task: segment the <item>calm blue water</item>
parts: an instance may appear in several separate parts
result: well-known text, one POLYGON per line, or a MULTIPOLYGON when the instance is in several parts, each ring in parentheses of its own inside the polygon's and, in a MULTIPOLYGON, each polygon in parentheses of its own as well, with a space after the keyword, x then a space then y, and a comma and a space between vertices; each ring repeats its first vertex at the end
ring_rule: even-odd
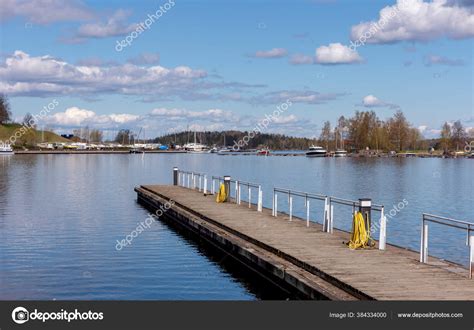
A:
MULTIPOLYGON (((171 183, 173 165, 185 170, 201 171, 212 175, 230 175, 235 178, 261 183, 263 187, 265 206, 271 206, 271 190, 274 186, 350 198, 370 197, 377 203, 384 204, 388 213, 393 205, 405 200, 409 203, 388 221, 388 242, 416 249, 419 245, 421 213, 428 212, 473 221, 473 185, 474 161, 467 159, 372 159, 234 156, 220 156, 211 154, 127 155, 17 155, 10 157, 0 157, 0 299, 13 299, 250 299, 269 298, 268 294, 246 276, 241 276, 236 267, 226 266, 225 257, 213 255, 205 248, 157 221, 133 240, 132 245, 116 251, 116 240, 121 240, 147 218, 147 211, 137 204, 133 188, 139 184, 171 183)), ((467 264, 468 250, 465 244, 465 233, 432 225, 430 229, 430 253, 461 263, 467 264)), ((350 207, 335 207, 335 226, 349 231, 351 224, 350 207)), ((322 204, 313 203, 311 213, 312 220, 320 221, 322 214, 322 204)), ((303 210, 303 201, 295 201, 295 208, 303 210)), ((282 196, 280 210, 286 207, 282 196)))

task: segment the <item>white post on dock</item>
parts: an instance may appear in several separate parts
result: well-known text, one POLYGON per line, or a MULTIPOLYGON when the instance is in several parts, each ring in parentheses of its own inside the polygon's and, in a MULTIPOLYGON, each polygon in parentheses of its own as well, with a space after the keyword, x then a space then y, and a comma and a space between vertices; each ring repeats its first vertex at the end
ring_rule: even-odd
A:
POLYGON ((289 221, 292 221, 293 205, 293 198, 291 195, 289 198, 289 221))
POLYGON ((333 233, 333 228, 334 212, 334 206, 332 205, 330 205, 330 220, 329 231, 327 232, 333 233))
POLYGON ((187 187, 190 188, 190 175, 188 172, 187 179, 187 187))
POLYGON ((205 196, 207 193, 207 177, 208 176, 204 175, 204 187, 203 192, 205 196))
POLYGON ((385 250, 386 248, 386 218, 384 214, 384 207, 382 207, 381 210, 380 224, 379 235, 379 250, 385 250))
POLYGON ((306 226, 309 227, 309 223, 310 219, 309 220, 310 214, 310 202, 309 200, 305 200, 306 206, 306 226))
POLYGON ((202 175, 199 175, 199 191, 202 191, 202 175))
POLYGON ((274 192, 273 205, 273 216, 276 217, 277 217, 277 210, 278 196, 276 192, 274 192))
POLYGON ((248 186, 248 196, 249 208, 251 208, 251 188, 252 187, 248 186))
POLYGON ((236 181, 235 186, 236 184, 235 190, 236 188, 236 200, 237 204, 241 205, 240 194, 240 185, 238 181, 236 181))
POLYGON ((470 263, 469 274, 469 278, 471 279, 473 278, 474 264, 474 236, 470 236, 470 263))
POLYGON ((424 224, 424 221, 423 223, 421 236, 422 236, 421 242, 420 261, 420 262, 424 263, 427 263, 428 259, 428 224, 424 224))
POLYGON ((212 182, 211 190, 211 194, 213 194, 214 196, 215 192, 215 179, 213 178, 211 178, 212 182))
POLYGON ((261 191, 261 186, 259 186, 258 195, 258 201, 257 210, 260 212, 262 212, 263 196, 262 189, 261 191))

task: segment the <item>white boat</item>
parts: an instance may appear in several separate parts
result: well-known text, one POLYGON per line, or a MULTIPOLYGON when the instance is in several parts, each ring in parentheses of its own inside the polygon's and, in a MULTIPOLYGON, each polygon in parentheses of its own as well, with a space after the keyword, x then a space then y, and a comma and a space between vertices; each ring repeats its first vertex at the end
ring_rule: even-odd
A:
POLYGON ((196 143, 189 143, 184 145, 184 149, 189 153, 209 153, 210 150, 208 146, 202 144, 196 143))
POLYGON ((210 148, 207 146, 203 144, 197 143, 196 134, 196 132, 194 132, 194 143, 188 143, 183 146, 185 150, 189 153, 208 153, 210 152, 210 148))
POLYGON ((347 151, 342 149, 339 149, 334 152, 334 157, 346 157, 347 155, 347 151))
POLYGON ((10 145, 2 145, 4 144, 0 145, 0 155, 13 155, 14 153, 14 152, 10 145))
POLYGON ((327 151, 323 148, 319 146, 314 146, 314 145, 309 148, 310 149, 306 152, 306 156, 309 157, 324 157, 327 155, 327 151))

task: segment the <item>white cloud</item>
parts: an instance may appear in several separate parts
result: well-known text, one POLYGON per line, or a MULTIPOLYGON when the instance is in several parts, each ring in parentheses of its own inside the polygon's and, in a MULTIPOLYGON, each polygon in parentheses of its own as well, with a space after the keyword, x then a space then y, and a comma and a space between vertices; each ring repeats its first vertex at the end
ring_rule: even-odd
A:
POLYGON ((302 54, 295 54, 291 56, 290 63, 296 65, 309 64, 313 64, 314 62, 314 58, 311 56, 306 55, 302 54))
POLYGON ((158 53, 152 53, 146 52, 130 59, 127 61, 133 64, 140 65, 146 64, 145 65, 153 64, 157 64, 159 63, 160 57, 158 53))
POLYGON ((75 37, 79 39, 94 38, 103 38, 123 35, 127 34, 136 29, 136 24, 126 24, 125 20, 130 16, 131 12, 119 9, 108 18, 106 22, 100 22, 88 23, 80 26, 75 37))
POLYGON ((71 127, 88 126, 104 128, 109 127, 115 127, 138 120, 140 116, 129 114, 118 114, 98 115, 93 111, 76 107, 71 107, 62 112, 57 112, 45 118, 44 121, 49 124, 62 127, 71 127))
POLYGON ((240 118, 235 114, 233 112, 220 109, 210 109, 203 111, 192 111, 184 109, 170 108, 172 109, 164 108, 156 108, 151 111, 151 116, 166 117, 167 120, 184 121, 194 120, 217 121, 237 122, 240 118))
POLYGON ((426 125, 422 125, 418 126, 418 129, 421 134, 422 134, 427 130, 428 126, 426 125))
POLYGON ((445 37, 455 39, 469 38, 474 36, 474 13, 470 8, 451 3, 446 0, 434 0, 430 2, 425 2, 422 0, 398 0, 396 5, 391 6, 387 6, 380 10, 379 17, 376 21, 363 22, 352 27, 351 32, 351 40, 357 40, 371 29, 374 29, 374 24, 378 24, 379 28, 365 41, 368 43, 390 43, 402 41, 426 41, 445 37))
POLYGON ((257 51, 253 56, 253 57, 260 58, 279 58, 283 57, 287 55, 287 50, 283 48, 273 48, 273 49, 266 51, 257 51))
POLYGON ((345 95, 345 93, 321 93, 316 91, 308 90, 301 91, 295 90, 280 90, 266 93, 252 98, 252 103, 259 105, 264 104, 273 104, 277 105, 284 102, 288 100, 295 103, 318 104, 326 103, 326 102, 338 99, 340 97, 345 95))
POLYGON ((316 62, 320 64, 344 64, 357 63, 363 60, 357 52, 352 50, 348 47, 339 43, 332 43, 327 46, 322 46, 316 49, 316 62))
POLYGON ((376 107, 388 107, 393 109, 395 108, 399 108, 399 106, 395 104, 386 102, 381 100, 375 96, 373 95, 368 95, 363 98, 362 105, 365 107, 371 108, 376 107))
POLYGON ((199 85, 199 81, 208 75, 205 71, 192 69, 186 66, 180 66, 169 69, 158 65, 149 67, 137 66, 129 63, 121 65, 99 66, 74 65, 50 56, 33 57, 23 51, 15 51, 13 55, 10 55, 0 67, 0 92, 12 95, 27 95, 69 94, 80 95, 100 93, 138 95, 152 95, 156 97, 164 97, 183 96, 188 94, 190 89, 194 91, 205 88, 199 85))
POLYGON ((33 1, 29 0, 2 0, 0 14, 0 19, 5 20, 18 16, 24 17, 29 22, 39 24, 46 24, 63 21, 82 21, 91 19, 94 15, 92 11, 81 1, 75 0, 68 1, 60 0, 37 0, 33 1))
POLYGON ((286 116, 282 116, 274 117, 272 121, 273 123, 278 124, 285 124, 294 123, 298 121, 297 117, 294 115, 293 114, 286 116))

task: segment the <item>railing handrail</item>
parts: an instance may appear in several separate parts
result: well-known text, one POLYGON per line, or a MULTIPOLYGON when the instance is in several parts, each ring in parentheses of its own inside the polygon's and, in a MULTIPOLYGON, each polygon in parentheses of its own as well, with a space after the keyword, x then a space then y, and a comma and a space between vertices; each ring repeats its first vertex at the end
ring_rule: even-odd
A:
POLYGON ((436 223, 442 225, 454 228, 461 229, 466 232, 466 245, 469 246, 470 252, 469 261, 470 259, 469 268, 469 278, 472 279, 473 277, 474 263, 474 236, 471 236, 471 232, 474 232, 474 223, 469 222, 441 216, 431 214, 427 213, 422 213, 421 237, 420 246, 420 263, 428 263, 428 239, 429 241, 428 231, 429 227, 427 223, 428 222, 436 223))
POLYGON ((313 193, 309 193, 300 191, 275 187, 274 190, 275 192, 279 192, 296 196, 302 197, 315 199, 324 200, 329 196, 326 195, 313 193))
POLYGON ((192 171, 188 171, 178 170, 178 173, 191 174, 197 175, 200 176, 205 176, 206 174, 204 173, 192 171))
POLYGON ((423 213, 423 220, 426 221, 435 222, 441 224, 455 227, 463 229, 467 229, 471 231, 474 231, 474 229, 470 229, 471 225, 472 226, 474 227, 474 223, 469 222, 455 219, 436 215, 431 214, 427 213, 423 213), (451 224, 440 222, 443 221, 447 221, 458 224, 462 224, 468 226, 466 227, 468 228, 455 226, 451 224), (442 220, 440 221, 435 221, 437 220, 442 220), (432 219, 429 218, 434 218, 432 219))

